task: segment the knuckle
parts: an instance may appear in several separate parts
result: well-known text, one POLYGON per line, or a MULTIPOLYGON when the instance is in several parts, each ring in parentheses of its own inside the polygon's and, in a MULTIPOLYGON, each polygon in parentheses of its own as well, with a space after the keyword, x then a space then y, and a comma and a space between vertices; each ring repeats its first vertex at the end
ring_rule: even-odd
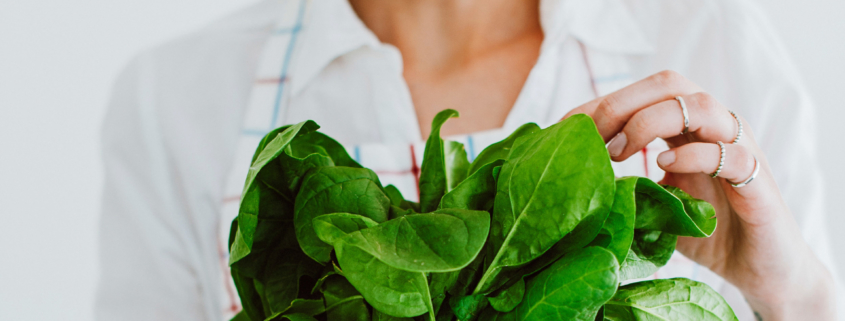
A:
POLYGON ((666 88, 678 88, 685 79, 681 74, 675 71, 671 70, 664 70, 652 76, 654 81, 660 85, 666 88))
POLYGON ((619 116, 618 108, 620 103, 618 99, 615 95, 608 95, 605 99, 604 98, 597 108, 597 115, 605 117, 611 120, 616 120, 619 116))
POLYGON ((714 97, 708 93, 704 92, 700 92, 692 95, 691 97, 695 105, 703 111, 703 112, 708 113, 715 111, 718 105, 718 103, 714 97))

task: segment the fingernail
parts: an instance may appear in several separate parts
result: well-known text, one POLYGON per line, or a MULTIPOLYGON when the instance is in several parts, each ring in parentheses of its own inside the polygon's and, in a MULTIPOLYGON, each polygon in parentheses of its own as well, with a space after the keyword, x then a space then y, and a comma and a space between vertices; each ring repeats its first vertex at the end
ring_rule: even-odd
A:
POLYGON ((662 153, 658 155, 657 161, 659 165, 665 167, 671 165, 675 162, 676 158, 676 154, 675 152, 670 150, 662 153))
POLYGON ((622 132, 612 139, 607 147, 610 155, 613 157, 619 156, 623 151, 627 144, 627 140, 626 133, 622 132))

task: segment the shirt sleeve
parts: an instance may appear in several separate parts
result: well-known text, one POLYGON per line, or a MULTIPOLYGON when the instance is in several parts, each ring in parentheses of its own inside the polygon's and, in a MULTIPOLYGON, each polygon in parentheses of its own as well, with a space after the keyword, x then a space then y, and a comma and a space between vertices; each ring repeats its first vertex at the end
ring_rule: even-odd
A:
POLYGON ((200 251, 196 249, 195 230, 183 213, 184 204, 175 196, 175 180, 170 176, 173 172, 157 120, 155 98, 156 92, 148 55, 142 55, 129 64, 117 80, 102 129, 103 158, 105 167, 105 179, 99 231, 100 278, 96 294, 95 311, 97 320, 217 320, 220 316, 209 312, 217 308, 208 306, 215 301, 203 290, 202 281, 208 277, 198 258, 200 251))
POLYGON ((723 101, 745 118, 753 130, 759 145, 765 154, 783 196, 800 227, 804 238, 816 254, 836 278, 838 297, 837 304, 840 311, 843 307, 842 294, 842 283, 832 255, 824 199, 824 177, 818 162, 816 148, 820 141, 816 132, 815 107, 803 85, 800 77, 773 27, 757 5, 747 0, 741 0, 729 5, 722 14, 725 22, 726 45, 723 49, 726 79, 732 79, 730 86, 724 90, 725 96, 723 101))

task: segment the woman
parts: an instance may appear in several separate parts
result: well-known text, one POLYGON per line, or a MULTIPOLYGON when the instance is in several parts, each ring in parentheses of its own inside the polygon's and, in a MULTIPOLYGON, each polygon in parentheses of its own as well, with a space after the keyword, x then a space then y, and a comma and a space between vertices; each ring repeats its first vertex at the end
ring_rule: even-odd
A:
POLYGON ((678 253, 659 276, 683 276, 703 280, 721 292, 743 320, 835 319, 835 289, 823 217, 819 175, 814 163, 811 106, 770 27, 755 8, 745 1, 573 0, 513 1, 268 0, 197 33, 139 56, 119 79, 104 130, 107 174, 102 223, 102 277, 98 299, 99 319, 216 320, 239 309, 226 275, 225 243, 229 220, 237 213, 238 194, 254 147, 265 132, 280 125, 313 119, 323 126, 322 130, 346 145, 363 165, 379 171, 382 182, 395 184, 411 196, 423 138, 428 135, 430 121, 437 112, 448 107, 460 111, 462 117, 447 123, 442 134, 466 143, 471 155, 527 121, 547 126, 570 114, 591 114, 608 145, 616 174, 650 176, 707 200, 716 206, 720 227, 708 239, 678 239, 678 253))

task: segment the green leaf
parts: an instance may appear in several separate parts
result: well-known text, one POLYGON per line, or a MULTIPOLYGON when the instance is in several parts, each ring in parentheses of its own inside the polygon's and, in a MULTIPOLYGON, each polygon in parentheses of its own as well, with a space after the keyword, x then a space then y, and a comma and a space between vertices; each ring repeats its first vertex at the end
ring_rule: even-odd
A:
MULTIPOLYGON (((342 166, 347 167, 362 168, 362 166, 353 159, 342 145, 330 137, 320 132, 315 131, 301 136, 294 140, 292 144, 293 151, 319 148, 324 151, 323 154, 331 158, 335 166, 342 166)), ((299 156, 298 157, 303 158, 308 154, 299 156)))
POLYGON ((340 212, 358 214, 368 217, 377 222, 383 222, 387 220, 390 200, 383 192, 377 175, 369 169, 344 167, 320 167, 309 172, 302 183, 301 189, 295 200, 294 217, 294 225, 296 232, 296 236, 300 246, 306 255, 323 264, 327 263, 330 258, 331 246, 320 240, 315 233, 312 224, 312 219, 320 215, 340 212))
POLYGON ((503 291, 496 296, 488 298, 491 306, 496 310, 502 312, 509 312, 512 310, 522 301, 525 289, 525 282, 521 277, 518 282, 503 291))
POLYGON ((568 254, 527 282, 524 296, 522 302, 512 311, 506 315, 512 315, 514 320, 593 320, 600 307, 612 297, 616 291, 618 283, 617 275, 618 269, 618 261, 612 253, 602 248, 596 247, 589 247, 568 254))
POLYGON ((405 200, 400 191, 395 186, 391 184, 392 185, 387 185, 384 189, 384 191, 386 195, 390 200, 390 204, 394 206, 401 207, 403 203, 405 200))
POLYGON ((481 274, 484 262, 485 254, 482 252, 468 265, 462 269, 460 271, 454 285, 447 290, 452 296, 463 296, 470 293, 481 274))
POLYGON ((263 290, 261 296, 268 305, 264 308, 268 308, 273 313, 280 312, 288 308, 293 300, 297 298, 299 291, 300 278, 305 275, 316 276, 315 274, 320 271, 321 266, 307 257, 297 248, 290 248, 277 251, 271 252, 267 261, 267 266, 264 270, 264 275, 259 280, 263 286, 263 290))
MULTIPOLYGON (((263 238, 262 229, 267 232, 268 226, 261 227, 262 221, 269 220, 283 221, 292 219, 294 194, 288 187, 298 179, 299 172, 315 166, 327 166, 332 165, 331 160, 321 155, 315 154, 304 159, 299 159, 288 155, 284 152, 296 138, 317 130, 319 126, 311 120, 297 124, 276 129, 263 138, 256 151, 246 179, 238 214, 239 227, 235 234, 234 241, 230 248, 230 265, 242 260, 254 251, 259 251, 276 243, 273 236, 267 239, 263 238)), ((251 265, 264 266, 261 261, 251 265)), ((244 270, 247 274, 251 271, 244 270)))
POLYGON ((316 217, 311 221, 317 236, 324 242, 333 246, 337 245, 344 238, 350 233, 378 225, 378 223, 371 219, 362 215, 347 213, 332 213, 316 217))
POLYGON ((273 320, 282 320, 283 317, 293 321, 300 320, 311 320, 309 319, 301 319, 301 316, 292 316, 297 314, 301 314, 305 316, 314 316, 325 312, 325 306, 322 299, 311 300, 307 299, 295 299, 287 309, 283 311, 274 313, 269 317, 264 320, 268 321, 273 320))
POLYGON ((738 320, 731 308, 724 299, 715 291, 705 284, 681 278, 638 282, 620 287, 616 294, 605 306, 604 310, 606 319, 613 320, 688 320, 715 321, 738 320))
POLYGON ((626 258, 634 238, 634 228, 636 217, 636 207, 635 190, 638 179, 637 177, 624 177, 616 180, 616 189, 614 201, 609 215, 597 237, 591 244, 603 247, 607 249, 616 256, 621 267, 626 258))
POLYGON ((335 248, 339 263, 344 275, 355 288, 361 293, 368 303, 376 309, 388 314, 399 317, 412 317, 429 312, 430 320, 434 320, 433 309, 425 273, 419 272, 410 272, 392 267, 382 262, 357 246, 342 242, 335 248))
POLYGON ((447 184, 447 192, 452 190, 466 178, 468 174, 468 170, 470 165, 464 145, 458 142, 452 141, 447 141, 444 146, 445 168, 447 184))
POLYGON ((456 283, 461 271, 455 271, 440 273, 432 273, 428 276, 430 277, 429 288, 431 294, 432 302, 435 314, 439 314, 442 304, 447 297, 448 289, 454 287, 456 283))
POLYGON ((595 234, 608 214, 613 200, 615 186, 614 177, 606 147, 591 118, 585 115, 575 115, 557 124, 530 135, 517 139, 507 161, 502 168, 497 184, 493 218, 488 246, 490 265, 473 293, 489 293, 497 283, 496 276, 504 270, 519 267, 540 256, 577 227, 584 220, 590 221, 589 228, 582 229, 584 234, 595 234))
POLYGON ((440 136, 440 128, 449 118, 458 117, 459 113, 451 109, 447 109, 438 113, 433 119, 431 132, 426 143, 419 181, 421 212, 430 212, 436 210, 441 198, 446 192, 448 187, 445 160, 444 142, 440 136))
POLYGON ((370 314, 363 297, 345 278, 339 275, 334 275, 327 278, 321 287, 326 306, 327 318, 334 321, 370 321, 370 314))
POLYGON ((518 138, 529 135, 540 130, 540 127, 534 123, 527 123, 518 128, 505 139, 496 143, 490 145, 479 153, 477 157, 473 161, 470 166, 468 172, 471 175, 486 165, 499 160, 503 160, 507 159, 513 145, 518 138))
MULTIPOLYGON (((252 320, 263 320, 265 317, 263 304, 258 292, 256 290, 252 279, 241 274, 240 269, 236 267, 231 267, 230 272, 240 299, 243 310, 240 314, 246 314, 252 320)), ((236 217, 232 223, 230 229, 229 247, 235 242, 235 234, 238 228, 238 221, 236 217)))
POLYGON ((420 272, 446 272, 459 270, 469 264, 482 249, 489 230, 490 218, 488 212, 456 209, 442 209, 431 213, 406 215, 369 228, 350 233, 342 239, 344 243, 357 246, 386 264, 402 270, 420 272))
POLYGON ((450 298, 449 304, 454 315, 461 321, 470 321, 475 320, 489 303, 487 297, 482 294, 475 294, 473 295, 454 297, 450 298))
POLYGON ((714 208, 707 202, 693 198, 678 188, 670 186, 663 187, 646 178, 639 178, 636 189, 637 197, 637 208, 636 229, 658 230, 681 236, 704 237, 710 236, 716 228, 717 222, 714 208))
POLYGON ((504 163, 504 160, 497 160, 487 164, 462 181, 459 185, 444 195, 438 208, 454 208, 489 211, 493 207, 496 191, 496 178, 493 174, 493 170, 504 163))
POLYGON ((628 280, 647 277, 655 273, 661 267, 665 265, 670 259, 675 249, 677 241, 677 236, 672 234, 658 231, 651 231, 636 229, 631 247, 624 262, 620 268, 620 281, 628 280))

